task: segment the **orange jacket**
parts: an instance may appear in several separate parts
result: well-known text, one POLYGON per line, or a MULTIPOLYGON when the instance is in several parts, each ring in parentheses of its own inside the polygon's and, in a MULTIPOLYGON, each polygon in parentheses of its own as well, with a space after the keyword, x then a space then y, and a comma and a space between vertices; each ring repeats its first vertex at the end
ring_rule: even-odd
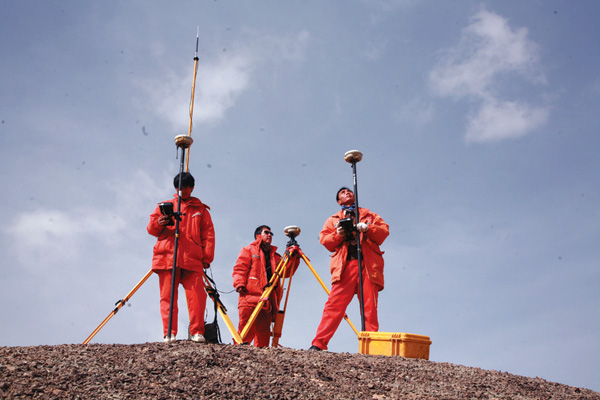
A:
MULTIPOLYGON (((180 234, 178 242, 178 255, 177 266, 183 269, 203 272, 203 263, 211 264, 214 258, 215 236, 213 223, 209 212, 210 208, 195 197, 191 197, 186 201, 181 201, 181 209, 182 215, 180 223, 180 234)), ((158 238, 153 250, 152 271, 172 269, 173 265, 173 258, 175 234, 175 225, 167 226, 158 225, 158 219, 161 215, 160 208, 157 206, 151 215, 147 228, 148 233, 158 238)), ((174 199, 167 201, 173 203, 173 208, 177 211, 177 197, 175 194, 174 199)))
MULTIPOLYGON (((383 290, 384 286, 384 263, 383 256, 384 252, 380 250, 380 246, 389 234, 389 227, 379 215, 367 209, 359 207, 360 221, 368 224, 370 229, 365 233, 361 233, 361 246, 363 258, 363 264, 371 281, 379 290, 383 290)), ((343 210, 341 210, 327 219, 320 233, 320 243, 326 247, 332 253, 331 257, 330 266, 331 278, 332 284, 340 281, 342 273, 347 263, 348 243, 345 239, 337 234, 337 225, 340 220, 345 218, 343 210)))
MULTIPOLYGON (((260 247, 261 242, 260 237, 249 245, 241 249, 235 265, 233 269, 233 285, 236 289, 241 286, 245 286, 248 292, 240 294, 238 303, 238 307, 255 307, 260 300, 265 287, 268 283, 265 267, 265 258, 264 253, 260 247)), ((276 252, 277 246, 271 246, 271 267, 274 274, 281 260, 281 255, 276 252)), ((273 312, 277 311, 282 294, 282 288, 278 286, 272 291, 271 298, 274 302, 273 312)), ((291 258, 287 267, 285 277, 292 276, 298 266, 298 259, 291 258)))

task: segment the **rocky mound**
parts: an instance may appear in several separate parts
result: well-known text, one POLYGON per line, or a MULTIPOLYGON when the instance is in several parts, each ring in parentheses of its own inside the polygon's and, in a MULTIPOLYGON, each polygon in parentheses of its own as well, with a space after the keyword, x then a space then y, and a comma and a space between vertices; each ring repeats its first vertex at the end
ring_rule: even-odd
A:
POLYGON ((0 347, 0 398, 74 398, 131 399, 135 398, 170 399, 214 399, 218 398, 235 399, 389 399, 600 399, 600 393, 551 382, 538 378, 528 378, 501 372, 399 357, 374 356, 342 353, 318 352, 280 348, 259 349, 247 346, 221 345, 203 345, 185 341, 170 344, 152 343, 129 345, 104 345, 100 344, 21 347, 0 347))

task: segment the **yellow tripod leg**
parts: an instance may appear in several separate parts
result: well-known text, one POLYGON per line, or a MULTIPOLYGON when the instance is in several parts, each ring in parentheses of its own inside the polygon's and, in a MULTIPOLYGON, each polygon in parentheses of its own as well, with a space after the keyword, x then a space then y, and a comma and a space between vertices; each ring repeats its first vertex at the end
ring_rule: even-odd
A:
POLYGON ((101 323, 85 340, 82 344, 88 344, 90 341, 102 328, 125 304, 133 295, 145 282, 152 274, 153 272, 151 269, 138 283, 125 297, 124 299, 118 301, 115 308, 101 323))
POLYGON ((211 293, 214 293, 215 291, 206 275, 205 271, 203 275, 205 283, 205 286, 209 295, 213 301, 217 303, 217 309, 229 330, 234 340, 238 344, 244 343, 228 315, 225 307, 219 299, 214 297, 211 293))
MULTIPOLYGON (((283 324, 289 296, 292 278, 290 275, 288 282, 286 297, 284 304, 283 310, 278 310, 273 326, 272 338, 273 336, 271 347, 279 347, 279 338, 281 337, 283 324)), ((281 287, 283 288, 285 284, 285 278, 282 279, 281 287)))
POLYGON ((285 276, 285 272, 289 258, 288 254, 286 252, 280 262, 271 278, 270 282, 264 290, 259 301, 250 317, 240 334, 242 341, 246 336, 251 327, 254 323, 264 303, 269 297, 271 293, 275 287, 274 283, 281 276, 285 276))
POLYGON ((218 309, 219 313, 225 322, 234 340, 237 344, 241 344, 243 342, 240 336, 232 322, 225 311, 223 310, 221 306, 219 306, 218 309))
MULTIPOLYGON (((301 254, 301 255, 303 259, 309 268, 321 285, 327 294, 328 295, 330 294, 330 290, 327 287, 311 264, 307 257, 302 253, 301 254)), ((345 313, 344 318, 348 323, 358 337, 359 333, 355 326, 353 324, 345 313)))

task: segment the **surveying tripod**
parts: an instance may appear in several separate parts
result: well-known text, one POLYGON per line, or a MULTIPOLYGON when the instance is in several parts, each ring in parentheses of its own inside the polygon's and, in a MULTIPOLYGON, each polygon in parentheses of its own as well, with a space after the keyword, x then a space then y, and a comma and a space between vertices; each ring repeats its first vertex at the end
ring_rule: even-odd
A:
MULTIPOLYGON (((303 260, 328 295, 330 291, 320 277, 300 247, 296 240, 301 231, 298 226, 289 226, 284 229, 284 234, 290 238, 286 246, 286 251, 277 266, 269 282, 265 287, 259 301, 255 307, 249 319, 244 327, 239 334, 239 336, 243 342, 255 321, 265 302, 268 301, 273 291, 278 287, 286 291, 285 301, 283 303, 283 308, 279 309, 273 322, 271 347, 279 347, 279 340, 282 334, 282 330, 291 286, 292 277, 301 259, 303 260)), ((346 314, 343 316, 358 337, 359 332, 350 320, 346 314)))
MULTIPOLYGON (((194 99, 199 56, 198 58, 199 36, 199 28, 198 26, 196 41, 196 49, 194 58, 194 69, 191 94, 189 114, 189 127, 187 135, 179 135, 175 137, 175 143, 179 151, 181 148, 180 177, 183 170, 184 158, 186 159, 185 166, 185 172, 189 172, 189 148, 193 142, 191 135, 192 131, 193 113, 194 99)), ((218 292, 214 284, 204 271, 203 275, 206 291, 217 307, 217 310, 224 320, 234 339, 237 343, 243 343, 227 314, 227 310, 220 300, 218 292)), ((135 293, 149 278, 153 272, 151 269, 124 298, 119 300, 115 303, 115 307, 93 332, 86 338, 83 344, 88 344, 91 340, 126 303, 135 293)), ((168 330, 167 331, 170 336, 172 327, 173 301, 174 292, 176 289, 175 284, 177 252, 177 243, 175 245, 174 263, 172 273, 171 291, 168 330)), ((179 203, 177 213, 181 208, 180 202, 181 194, 181 180, 180 178, 178 192, 178 199, 179 203)), ((177 215, 177 228, 179 223, 180 215, 177 215)), ((179 235, 176 232, 176 239, 179 235)))
MULTIPOLYGON (((205 285, 205 289, 208 295, 217 306, 217 310, 223 319, 233 338, 236 343, 241 344, 242 340, 227 313, 227 309, 221 301, 218 292, 215 287, 210 278, 206 274, 205 270, 203 274, 205 285)), ((93 332, 86 338, 83 344, 88 344, 91 340, 108 322, 127 302, 152 274, 153 270, 149 270, 146 274, 138 283, 124 298, 119 300, 115 303, 115 307, 93 332)))
MULTIPOLYGON (((283 308, 278 310, 273 325, 271 347, 279 347, 279 340, 281 336, 290 290, 293 272, 287 272, 302 259, 325 291, 329 295, 330 291, 318 274, 300 247, 296 240, 301 231, 298 226, 289 226, 284 229, 284 233, 290 238, 286 246, 286 250, 271 279, 265 288, 250 318, 241 332, 237 331, 227 313, 227 309, 221 301, 217 290, 211 279, 204 273, 205 288, 209 297, 217 305, 217 309, 232 336, 234 343, 243 344, 250 328, 255 321, 265 301, 267 301, 275 287, 281 287, 286 293, 283 308)), ((85 340, 82 344, 88 344, 91 340, 106 324, 127 302, 152 274, 151 269, 124 298, 117 301, 113 310, 85 340)), ((359 332, 345 313, 344 318, 358 337, 359 332)))

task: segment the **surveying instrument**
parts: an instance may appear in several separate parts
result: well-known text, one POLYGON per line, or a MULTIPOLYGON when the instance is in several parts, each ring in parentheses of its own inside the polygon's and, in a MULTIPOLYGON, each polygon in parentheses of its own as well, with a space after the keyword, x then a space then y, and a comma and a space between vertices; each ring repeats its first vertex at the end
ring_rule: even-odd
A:
MULTIPOLYGON (((181 217, 186 214, 181 213, 182 189, 182 176, 184 171, 184 167, 186 151, 193 144, 193 139, 188 135, 180 135, 175 137, 175 143, 180 154, 180 167, 178 187, 177 210, 173 211, 171 203, 160 203, 162 212, 173 216, 175 220, 175 230, 172 273, 168 327, 167 331, 169 336, 172 332, 174 296, 177 289, 176 280, 177 260, 179 242, 181 217), (169 204, 170 208, 167 212, 165 204, 169 204)), ((206 274, 206 270, 203 270, 203 277, 206 292, 215 304, 215 308, 219 313, 225 322, 236 343, 243 343, 227 313, 227 309, 221 301, 214 281, 206 274)), ((129 293, 122 299, 117 301, 113 310, 92 333, 85 340, 82 344, 88 344, 90 341, 102 328, 126 303, 133 295, 146 281, 153 273, 152 268, 129 293)))
POLYGON ((359 298, 361 322, 361 331, 365 331, 364 299, 363 288, 363 266, 361 242, 361 232, 357 229, 357 225, 360 221, 360 214, 358 202, 358 188, 357 181, 356 164, 362 160, 363 154, 357 150, 352 150, 345 153, 344 157, 345 161, 351 164, 353 173, 354 200, 355 212, 355 220, 356 222, 353 227, 353 231, 355 232, 357 240, 357 254, 358 264, 359 286, 359 298))
MULTIPOLYGON (((302 232, 298 226, 289 226, 284 229, 285 235, 289 238, 285 253, 262 294, 259 301, 244 328, 238 332, 227 314, 227 309, 221 301, 214 281, 203 270, 203 278, 207 294, 215 304, 215 308, 223 319, 232 336, 234 343, 243 344, 263 305, 270 297, 275 288, 281 289, 281 296, 286 290, 286 297, 282 308, 278 309, 272 329, 272 347, 278 347, 281 334, 290 291, 292 277, 302 259, 329 296, 330 291, 319 276, 295 239, 302 232)), ((189 115, 189 127, 187 135, 179 135, 175 137, 175 143, 180 162, 176 212, 173 209, 173 205, 164 203, 161 211, 174 217, 175 233, 169 313, 167 335, 171 336, 173 313, 173 303, 176 287, 177 256, 179 244, 180 224, 183 215, 181 211, 182 191, 182 178, 183 172, 189 172, 189 160, 190 148, 193 143, 192 134, 194 97, 198 63, 199 26, 196 41, 196 50, 194 60, 194 70, 189 115)), ((124 298, 117 301, 115 307, 93 332, 86 338, 83 344, 87 344, 126 303, 147 280, 153 273, 152 268, 124 298)), ((359 221, 358 214, 358 202, 356 176, 356 163, 362 159, 362 154, 355 149, 345 154, 345 160, 352 164, 354 175, 354 187, 357 221, 359 221)), ((360 294, 362 330, 364 330, 364 311, 362 289, 362 273, 359 273, 360 279, 360 294)), ((356 231, 358 239, 359 268, 363 268, 360 256, 360 233, 356 231)), ((357 330, 345 313, 344 317, 358 337, 357 330)))
MULTIPOLYGON (((194 98, 198 63, 199 27, 197 28, 196 49, 194 59, 194 69, 189 112, 189 126, 187 135, 179 135, 175 137, 175 144, 177 148, 178 155, 181 154, 180 159, 180 168, 178 188, 177 211, 172 211, 172 203, 167 209, 166 202, 160 210, 173 216, 175 220, 175 237, 170 302, 168 325, 168 335, 171 335, 173 312, 173 305, 174 295, 176 288, 176 278, 177 258, 179 235, 179 224, 181 220, 181 212, 182 177, 184 170, 184 161, 185 163, 185 172, 189 172, 189 149, 193 142, 191 135, 193 122, 193 116, 194 98)), ((216 286, 210 277, 208 277, 205 270, 203 273, 203 278, 208 296, 212 299, 215 304, 215 308, 223 318, 236 343, 243 343, 233 324, 227 314, 227 309, 221 301, 216 286)), ((115 303, 115 307, 93 332, 86 338, 83 344, 88 344, 91 340, 106 324, 126 303, 147 280, 153 273, 152 268, 134 287, 124 298, 119 300, 115 303)))
MULTIPOLYGON (((284 254, 277 266, 268 284, 266 285, 260 298, 244 328, 240 331, 239 335, 243 343, 247 343, 246 337, 262 308, 265 302, 269 300, 273 291, 277 288, 281 288, 281 293, 286 292, 283 304, 280 303, 280 307, 273 322, 271 347, 279 347, 279 339, 281 338, 283 325, 291 286, 292 279, 301 259, 305 263, 328 295, 330 291, 318 274, 296 240, 302 230, 297 226, 289 226, 284 229, 284 233, 289 239, 286 245, 286 249, 284 254)), ((343 316, 358 337, 359 333, 346 314, 343 316)))
MULTIPOLYGON (((235 344, 247 344, 246 337, 263 306, 276 288, 281 288, 281 293, 285 292, 285 301, 281 303, 272 326, 272 338, 271 347, 278 347, 281 336, 291 287, 292 277, 301 260, 306 264, 328 296, 330 291, 300 247, 296 239, 301 233, 300 227, 292 225, 284 228, 284 233, 289 239, 286 245, 286 250, 264 290, 248 321, 242 330, 238 333, 227 313, 227 309, 221 301, 215 283, 204 273, 205 288, 208 295, 213 301, 218 312, 224 321, 232 337, 235 344)), ((112 317, 117 313, 152 274, 151 269, 142 279, 123 299, 116 302, 116 307, 83 343, 87 344, 112 317)), ((356 221, 359 221, 358 194, 356 172, 356 163, 362 160, 362 153, 357 150, 352 150, 345 153, 344 159, 352 165, 353 173, 356 216, 356 221)), ((183 170, 183 161, 187 150, 188 160, 189 162, 189 148, 193 142, 190 136, 180 135, 175 138, 175 144, 181 152, 180 172, 183 170)), ((360 246, 360 240, 357 240, 359 263, 361 322, 362 331, 365 330, 363 297, 362 288, 362 258, 360 246)), ((344 318, 356 335, 359 336, 359 332, 347 315, 344 313, 344 318)), ((351 229, 356 231, 357 239, 361 239, 354 223, 351 229)), ((169 333, 171 326, 172 310, 170 310, 169 333)), ((172 297, 174 292, 172 283, 172 297)), ((182 188, 180 183, 179 193, 182 188)), ((171 306, 173 302, 171 297, 171 306)))
MULTIPOLYGON (((300 247, 296 240, 301 231, 298 226, 289 226, 284 229, 285 234, 290 239, 286 245, 286 250, 269 282, 265 287, 260 299, 245 326, 240 332, 240 336, 244 341, 248 333, 262 308, 263 304, 269 299, 273 291, 278 287, 286 291, 286 295, 283 307, 279 309, 273 323, 271 347, 278 347, 281 334, 291 286, 292 277, 298 265, 300 259, 303 260, 328 295, 330 291, 318 274, 300 247)), ((355 222, 351 225, 348 230, 356 233, 359 270, 359 286, 361 326, 363 332, 365 329, 364 306, 362 268, 362 254, 360 240, 360 233, 357 229, 355 222)), ((354 201, 356 216, 356 224, 360 221, 356 172, 356 164, 362 160, 363 154, 357 150, 352 150, 345 153, 344 160, 352 165, 354 188, 354 201)), ((345 313, 344 318, 358 337, 360 333, 345 313)))

